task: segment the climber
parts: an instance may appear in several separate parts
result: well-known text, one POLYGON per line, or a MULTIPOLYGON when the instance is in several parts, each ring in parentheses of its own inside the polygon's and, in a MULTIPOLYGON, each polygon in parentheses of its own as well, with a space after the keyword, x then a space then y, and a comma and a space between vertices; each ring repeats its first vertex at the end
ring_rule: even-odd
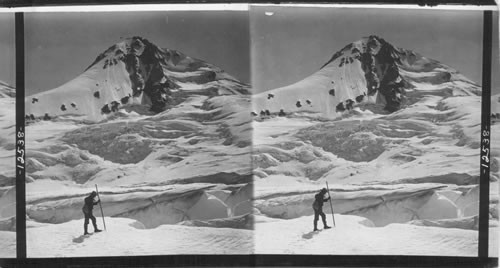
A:
POLYGON ((323 221, 324 229, 328 229, 332 228, 328 226, 326 222, 326 217, 323 211, 322 212, 323 203, 329 200, 331 198, 329 197, 325 199, 324 196, 327 192, 327 188, 324 188, 320 190, 320 192, 315 195, 315 200, 313 204, 314 214, 314 231, 318 231, 317 227, 317 223, 319 219, 319 216, 321 216, 323 221))
POLYGON ((89 219, 93 221, 92 222, 94 228, 94 232, 99 232, 103 231, 97 228, 96 219, 93 215, 92 210, 93 210, 93 206, 99 203, 100 201, 101 200, 94 201, 97 194, 94 190, 91 194, 84 199, 84 205, 82 209, 85 218, 84 225, 84 235, 85 235, 89 234, 88 229, 89 219))

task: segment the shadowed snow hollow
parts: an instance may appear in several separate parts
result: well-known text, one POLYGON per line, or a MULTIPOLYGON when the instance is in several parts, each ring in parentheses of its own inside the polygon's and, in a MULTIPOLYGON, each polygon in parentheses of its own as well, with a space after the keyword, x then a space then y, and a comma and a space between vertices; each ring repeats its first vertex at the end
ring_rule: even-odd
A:
MULTIPOLYGON (((332 189, 331 195, 335 213, 357 215, 370 219, 377 226, 384 226, 391 223, 404 223, 414 220, 430 220, 453 219, 460 217, 467 217, 475 213, 467 212, 467 206, 474 207, 479 196, 472 191, 467 191, 462 194, 457 194, 453 201, 448 198, 449 194, 444 190, 446 186, 442 186, 434 184, 397 184, 393 186, 334 186, 340 188, 332 189)), ((259 213, 274 218, 291 219, 304 216, 313 215, 312 205, 315 192, 311 190, 305 190, 304 186, 290 192, 285 192, 278 189, 270 189, 264 194, 265 187, 259 188, 262 194, 256 193, 254 204, 259 213)), ((331 213, 330 205, 326 204, 324 208, 325 213, 331 213)), ((288 191, 295 188, 288 186, 288 191)), ((312 185, 306 188, 314 189, 312 185)), ((469 228, 475 228, 472 224, 469 228)))
MULTIPOLYGON (((111 189, 103 188, 101 194, 102 206, 106 216, 117 217, 124 217, 138 220, 146 228, 155 228, 164 224, 175 224, 185 221, 197 220, 202 221, 227 218, 233 216, 240 216, 250 212, 252 208, 238 209, 238 205, 249 200, 249 186, 239 187, 231 187, 236 189, 232 190, 228 187, 205 184, 186 184, 161 187, 138 187, 128 190, 112 188, 111 189), (216 193, 227 193, 224 197, 216 193)), ((83 200, 87 195, 82 195, 83 190, 73 190, 70 194, 66 188, 66 194, 59 196, 52 194, 39 192, 37 198, 33 192, 27 201, 27 215, 29 219, 37 222, 57 224, 83 218, 82 208, 83 200)), ((251 219, 243 218, 235 228, 251 228, 251 219)), ((96 210, 95 215, 101 214, 96 210)), ((37 186, 28 186, 32 188, 37 186)))

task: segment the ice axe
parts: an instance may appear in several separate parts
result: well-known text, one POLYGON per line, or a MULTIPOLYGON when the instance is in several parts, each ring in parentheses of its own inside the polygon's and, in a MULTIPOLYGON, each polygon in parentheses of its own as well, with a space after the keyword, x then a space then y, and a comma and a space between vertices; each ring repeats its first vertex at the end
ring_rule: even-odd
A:
POLYGON ((329 198, 331 208, 332 214, 332 218, 334 227, 336 226, 334 216, 334 212, 331 198, 329 189, 328 184, 328 182, 326 182, 326 185, 329 198))
POLYGON ((101 214, 103 222, 104 229, 106 230, 106 227, 104 217, 102 206, 101 201, 99 195, 97 184, 95 184, 97 196, 99 200, 99 204, 101 212, 101 214))

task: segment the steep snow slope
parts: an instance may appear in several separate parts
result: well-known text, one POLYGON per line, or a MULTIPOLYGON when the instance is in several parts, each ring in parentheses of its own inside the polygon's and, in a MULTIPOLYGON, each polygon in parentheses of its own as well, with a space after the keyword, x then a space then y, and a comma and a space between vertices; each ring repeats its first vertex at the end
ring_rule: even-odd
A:
POLYGON ((16 222, 16 211, 15 202, 16 198, 15 185, 15 168, 13 160, 15 155, 15 89, 0 80, 0 239, 2 242, 1 248, 6 250, 0 250, 0 257, 15 257, 16 251, 15 245, 16 238, 15 234, 16 222))
POLYGON ((379 113, 385 111, 393 112, 415 102, 415 98, 436 91, 441 95, 470 95, 481 94, 478 86, 450 67, 411 51, 395 47, 378 36, 370 36, 348 45, 338 52, 319 70, 310 76, 291 85, 267 91, 254 95, 253 104, 253 110, 255 114, 285 114, 297 112, 307 112, 320 113, 323 117, 332 118, 338 117, 346 110, 350 110, 358 104, 378 104, 373 109, 379 113))
MULTIPOLYGON (((220 235, 219 243, 224 246, 214 248, 213 254, 250 252, 246 249, 228 249, 234 245, 230 234, 244 234, 241 239, 249 238, 248 230, 236 231, 230 229, 252 229, 250 198, 253 190, 251 182, 251 125, 249 88, 215 66, 173 50, 162 49, 140 37, 133 37, 111 47, 99 56, 82 75, 57 88, 26 98, 28 122, 27 127, 27 214, 33 235, 28 244, 34 256, 55 256, 70 253, 61 247, 54 251, 44 251, 43 233, 55 226, 67 226, 75 236, 83 233, 83 200, 98 183, 105 217, 134 219, 144 228, 142 241, 150 240, 151 245, 159 238, 166 241, 162 247, 172 250, 172 254, 186 254, 205 253, 196 247, 210 249, 211 245, 198 246, 220 235), (185 247, 176 248, 169 236, 177 230, 182 230, 185 247), (170 227, 179 223, 185 226, 170 227)), ((116 254, 166 254, 149 247, 133 250, 135 241, 131 240, 116 251, 101 253, 97 255, 116 254)), ((66 244, 65 237, 56 235, 47 238, 49 243, 66 244)), ((71 254, 96 254, 89 248, 71 254)), ((252 241, 239 241, 243 246, 252 241)))
MULTIPOLYGON (((334 254, 373 254, 434 255, 438 247, 440 255, 474 255, 477 249, 477 217, 479 210, 479 159, 481 112, 481 88, 450 67, 410 51, 395 47, 379 37, 370 36, 347 46, 336 54, 317 72, 294 84, 254 95, 253 151, 255 202, 255 213, 265 221, 255 222, 257 242, 256 251, 261 253, 334 254), (313 230, 313 195, 325 186, 325 182, 329 182, 334 212, 343 215, 360 216, 370 221, 371 225, 366 232, 335 232, 324 239, 309 239, 287 240, 275 248, 267 240, 270 234, 278 231, 268 222, 295 227, 294 234, 288 233, 283 235, 297 236, 297 230, 313 230), (340 233, 349 233, 347 247, 330 249, 327 240, 338 240, 340 233), (379 240, 395 235, 402 240, 395 239, 384 243, 388 246, 373 250, 379 240), (444 237, 434 240, 431 236, 439 232, 444 237), (408 250, 399 249, 403 244, 408 250)), ((497 176, 492 176, 492 205, 490 210, 491 228, 498 225, 498 192, 497 176)), ((498 159, 493 159, 492 171, 498 173, 498 159)), ((323 210, 330 213, 330 205, 326 203, 323 210)), ((328 230, 318 236, 325 236, 328 230)), ((331 224, 329 215, 326 220, 331 224)))
POLYGON ((182 102, 192 94, 211 96, 230 94, 228 95, 248 94, 249 88, 214 65, 190 57, 178 51, 169 49, 162 49, 142 37, 132 37, 112 46, 100 55, 96 59, 81 75, 57 88, 27 97, 25 101, 27 117, 31 119, 67 115, 80 116, 84 119, 92 121, 99 121, 104 119, 108 113, 116 112, 119 108, 139 104, 147 104, 152 112, 160 112, 182 102))

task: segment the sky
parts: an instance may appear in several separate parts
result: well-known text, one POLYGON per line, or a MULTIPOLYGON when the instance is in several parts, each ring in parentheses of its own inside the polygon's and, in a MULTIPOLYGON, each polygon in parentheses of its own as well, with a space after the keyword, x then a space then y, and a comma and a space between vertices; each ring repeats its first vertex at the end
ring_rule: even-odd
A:
POLYGON ((250 83, 250 60, 248 11, 151 11, 149 12, 99 12, 47 13, 25 13, 25 25, 26 89, 28 95, 55 88, 69 81, 82 73, 95 59, 98 55, 114 44, 120 42, 124 38, 135 36, 142 36, 160 47, 178 50, 192 57, 200 59, 218 66, 244 83, 250 83))
POLYGON ((14 13, 0 13, 0 80, 7 83, 12 86, 16 85, 15 84, 15 28, 14 13))
POLYGON ((250 17, 252 45, 252 82, 255 92, 260 92, 294 83, 314 73, 338 51, 348 44, 373 34, 380 36, 390 43, 398 47, 409 49, 453 67, 473 81, 481 84, 482 60, 482 31, 483 23, 481 11, 412 10, 390 9, 317 8, 293 7, 261 7, 252 7, 250 17))

